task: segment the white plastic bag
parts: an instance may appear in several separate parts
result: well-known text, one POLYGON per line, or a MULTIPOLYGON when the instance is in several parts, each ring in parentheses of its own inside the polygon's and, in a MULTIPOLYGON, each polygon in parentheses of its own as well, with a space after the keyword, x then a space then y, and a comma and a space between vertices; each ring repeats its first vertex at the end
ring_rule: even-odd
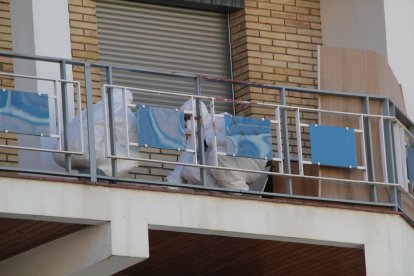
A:
MULTIPOLYGON (((127 142, 125 130, 125 123, 128 125, 129 139, 130 142, 137 142, 137 129, 136 118, 133 112, 127 106, 127 123, 125 120, 124 106, 122 93, 122 89, 113 89, 114 130, 115 137, 116 155, 121 156, 127 156, 127 142)), ((101 170, 106 174, 111 176, 111 159, 105 157, 105 132, 104 109, 103 102, 100 101, 93 105, 94 128, 95 140, 96 162, 97 168, 101 170)), ((87 126, 87 119, 86 110, 82 110, 82 129, 84 148, 84 154, 80 155, 71 155, 72 168, 76 170, 84 170, 89 169, 88 135, 87 126)), ((77 115, 70 123, 68 129, 69 151, 81 151, 80 119, 77 115)), ((133 168, 139 165, 139 161, 133 161, 118 159, 117 165, 118 169, 118 174, 126 173, 133 168)), ((54 153, 53 156, 56 162, 61 166, 65 166, 63 154, 54 153)), ((139 158, 139 154, 138 147, 130 147, 130 157, 139 158)), ((132 93, 126 89, 126 104, 132 103, 132 93)), ((62 145, 64 144, 63 135, 62 136, 62 145)))

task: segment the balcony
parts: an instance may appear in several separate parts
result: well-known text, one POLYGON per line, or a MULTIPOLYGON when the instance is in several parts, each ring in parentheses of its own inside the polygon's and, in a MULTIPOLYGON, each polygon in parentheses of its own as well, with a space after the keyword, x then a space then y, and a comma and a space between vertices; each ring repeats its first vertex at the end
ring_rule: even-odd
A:
MULTIPOLYGON (((16 157, 4 160, 2 170, 6 171, 87 179, 94 183, 98 181, 121 182, 188 189, 215 191, 265 197, 280 197, 335 202, 351 202, 360 204, 391 207, 402 211, 409 217, 414 218, 412 207, 412 183, 414 171, 411 164, 413 139, 412 124, 388 97, 379 96, 242 82, 184 73, 158 72, 140 68, 130 68, 68 60, 1 53, 3 57, 12 57, 17 60, 45 62, 51 64, 56 64, 61 78, 25 75, 14 72, 1 72, 1 78, 25 87, 38 83, 45 91, 29 91, 34 95, 43 92, 45 98, 41 101, 47 115, 45 131, 30 130, 30 120, 21 120, 28 124, 13 128, 13 121, 4 124, 2 131, 7 137, 15 135, 17 142, 8 137, 1 146, 7 156, 15 154, 24 155, 31 151, 53 154, 61 157, 64 169, 58 170, 25 168, 16 157), (114 120, 115 96, 121 98, 122 118, 126 123, 131 110, 137 114, 137 109, 146 105, 162 113, 174 110, 178 113, 181 103, 192 98, 194 103, 189 110, 182 111, 194 123, 198 120, 198 128, 193 128, 189 138, 195 146, 186 148, 185 139, 167 146, 157 142, 148 145, 154 137, 139 137, 151 130, 143 124, 147 118, 142 118, 143 128, 138 130, 138 141, 131 141, 131 130, 128 124, 116 124, 114 120), (227 123, 246 120, 246 116, 233 116, 237 114, 248 114, 251 120, 235 132, 233 139, 228 136, 223 139, 250 140, 244 143, 256 144, 256 148, 243 148, 236 145, 231 149, 218 145, 219 136, 214 128, 207 161, 204 132, 200 118, 200 102, 208 105, 210 125, 215 125, 226 116, 227 123), (207 173, 217 171, 235 171, 262 174, 260 181, 268 183, 266 188, 258 183, 250 189, 235 190, 220 184, 210 186, 205 179, 207 173), (113 75, 124 73, 139 77, 147 76, 161 82, 178 81, 192 85, 194 93, 178 93, 176 88, 167 90, 125 86, 113 83, 113 75), (262 90, 274 97, 275 101, 246 101, 213 97, 203 94, 203 87, 214 87, 214 83, 230 84, 234 91, 262 90), (167 183, 160 178, 176 166, 193 167, 199 171, 201 183, 167 183), (344 112, 336 109, 322 108, 295 101, 303 95, 319 100, 322 106, 329 102, 349 99, 361 107, 362 112, 344 112), (223 156, 258 160, 267 165, 250 168, 219 164, 223 156), (96 137, 96 124, 90 124, 94 119, 102 121, 104 134, 98 133, 99 139, 103 139, 101 148, 88 146, 96 137), (116 127, 121 127, 126 136, 121 152, 116 150, 116 127), (136 168, 120 176, 117 168, 118 162, 136 163, 136 168), (78 141, 74 142, 69 131, 71 122, 76 117, 80 129, 78 141), (96 160, 106 159, 110 173, 104 174, 97 172, 96 160), (88 171, 74 170, 72 161, 82 157, 89 163, 83 165, 88 171), (79 80, 74 81, 66 79, 68 65, 76 72, 83 72, 79 80), (31 136, 48 142, 39 142, 37 146, 20 144, 19 139, 26 140, 31 136), (179 162, 176 157, 183 153, 192 154, 192 162, 179 162), (260 135, 244 135, 243 131, 255 130, 269 128, 260 135), (105 103, 99 111, 91 111, 100 97, 105 103), (173 103, 169 110, 160 108, 157 102, 165 105, 169 100, 173 103), (132 103, 127 103, 126 91, 131 91, 134 97, 132 103), (342 145, 344 149, 331 154, 325 149, 335 150, 336 145, 342 145), (251 128, 263 121, 263 127, 251 128), (225 108, 231 112, 215 112, 225 108)), ((22 93, 2 88, 9 91, 9 97, 22 93)))
MULTIPOLYGON (((247 201, 290 202, 300 205, 311 205, 399 214, 412 225, 414 217, 412 151, 413 139, 412 124, 389 98, 382 96, 291 87, 227 80, 185 73, 158 72, 140 68, 134 68, 0 52, 0 56, 13 58, 20 61, 48 64, 55 69, 51 75, 60 77, 26 75, 20 72, 0 72, 0 80, 8 80, 10 87, 5 87, 2 95, 12 102, 15 97, 30 95, 11 111, 4 107, 1 151, 5 159, 2 163, 3 178, 14 178, 19 183, 26 179, 87 184, 91 187, 115 187, 148 191, 161 191, 173 194, 211 196, 242 199, 247 201), (203 93, 203 87, 214 87, 215 83, 226 83, 239 95, 247 91, 260 91, 272 96, 266 101, 261 101, 212 97, 203 93), (181 90, 194 93, 181 93, 174 89, 154 89, 150 87, 128 86, 116 82, 116 75, 122 73, 167 83, 185 83, 186 87, 181 90), (178 166, 190 168, 199 183, 167 182, 165 177, 178 166), (255 176, 248 189, 225 186, 225 176, 235 172, 255 176), (36 102, 47 115, 29 117, 17 111, 31 108, 26 102, 36 102), (338 110, 332 103, 343 99, 351 102, 361 111, 349 112, 338 110), (233 141, 232 146, 222 144, 218 129, 219 122, 224 122, 224 130, 236 126, 233 132, 227 131, 225 139, 233 141), (166 140, 159 139, 159 133, 171 126, 161 123, 174 118, 175 123, 166 140), (202 102, 209 108, 209 126, 203 125, 202 102), (233 160, 254 160, 257 166, 235 166, 233 160), (78 124, 79 136, 74 136, 70 131, 75 120, 78 124), (319 106, 308 102, 295 100, 300 98, 317 99, 319 106), (180 110, 181 103, 191 99, 190 109, 180 110), (185 117, 194 127, 185 135, 185 117), (154 124, 145 124, 150 117, 161 125, 154 130, 154 124), (178 157, 183 154, 190 156, 190 161, 180 162, 178 157), (131 113, 136 122, 136 131, 127 122, 131 121, 131 113), (52 164, 53 156, 61 161, 61 167, 52 164), (206 148, 207 126, 212 134, 206 148), (213 186, 211 176, 218 179, 217 175, 222 176, 213 186), (129 103, 128 90, 135 96, 129 103), (47 118, 45 123, 39 123, 39 118, 47 118), (231 162, 222 162, 223 158, 230 158, 231 162), (43 164, 33 164, 35 159, 43 164), (148 137, 141 134, 153 133, 148 137), (100 101, 99 113, 96 108, 100 101), (171 106, 162 105, 170 102, 171 106), (127 172, 124 167, 131 167, 127 172)), ((81 230, 84 220, 79 220, 61 233, 81 230)), ((153 229, 153 235, 162 235, 162 229, 153 229)))

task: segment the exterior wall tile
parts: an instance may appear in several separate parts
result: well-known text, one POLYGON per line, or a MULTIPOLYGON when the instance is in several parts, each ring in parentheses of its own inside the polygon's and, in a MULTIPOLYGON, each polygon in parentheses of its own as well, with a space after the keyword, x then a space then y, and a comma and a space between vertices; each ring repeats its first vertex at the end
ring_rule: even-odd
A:
MULTIPOLYGON (((12 46, 11 23, 10 4, 10 0, 0 0, 0 51, 12 51, 12 46)), ((18 152, 14 149, 0 148, 0 165, 5 166, 18 166, 18 152)), ((13 146, 17 145, 17 139, 16 135, 12 134, 0 133, 0 144, 5 145, 13 146)), ((10 58, 0 57, 0 71, 13 73, 13 60, 10 58)), ((14 83, 13 79, 8 78, 0 76, 0 87, 8 89, 14 89, 14 83)))
MULTIPOLYGON (((230 15, 231 39, 233 45, 237 45, 237 53, 233 52, 234 72, 234 78, 245 81, 303 87, 315 87, 317 83, 317 45, 321 44, 321 30, 319 4, 319 0, 314 1, 306 0, 245 0, 246 8, 230 15), (241 56, 250 58, 244 58, 241 64, 241 56)), ((273 90, 267 91, 256 88, 240 88, 235 91, 235 99, 267 101, 272 102, 278 101, 278 91, 273 90), (268 98, 269 92, 273 96, 268 98)), ((300 106, 317 107, 318 101, 314 95, 303 93, 288 93, 288 102, 300 106)), ((268 116, 269 110, 245 106, 235 108, 239 113, 248 116, 268 116)), ((309 145, 307 133, 302 133, 304 146, 309 145)), ((290 126, 291 131, 290 136, 294 136, 294 127, 290 126)), ((288 120, 293 123, 292 113, 288 120)), ((309 121, 318 119, 310 116, 309 121)), ((309 153, 309 149, 304 149, 304 153, 309 153)), ((292 146, 296 143, 292 139, 292 146)))
MULTIPOLYGON (((96 5, 96 1, 80 0, 69 0, 69 13, 71 37, 72 55, 73 59, 78 60, 83 60, 93 62, 98 62, 99 58, 98 43, 97 28, 96 5)), ((93 96, 94 102, 100 99, 100 71, 94 68, 92 70, 92 80, 93 96)), ((73 68, 74 80, 80 81, 82 91, 85 91, 85 77, 83 68, 79 66, 74 66, 73 68)), ((82 95, 82 103, 85 104, 85 95, 82 95)))

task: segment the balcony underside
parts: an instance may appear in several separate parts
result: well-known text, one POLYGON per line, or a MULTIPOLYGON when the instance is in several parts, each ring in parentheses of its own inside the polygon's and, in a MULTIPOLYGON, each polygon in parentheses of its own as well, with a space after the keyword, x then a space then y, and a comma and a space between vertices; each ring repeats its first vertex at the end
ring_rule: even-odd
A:
MULTIPOLYGON (((248 274, 275 275, 314 275, 318 274, 365 275, 365 262, 363 249, 328 246, 243 238, 154 230, 149 230, 150 257, 146 260, 120 272, 116 275, 194 275, 213 274, 244 275, 248 274)), ((32 220, 0 218, 0 261, 85 228, 87 225, 32 220)))
POLYGON ((364 249, 347 248, 264 240, 184 233, 154 230, 149 230, 150 258, 119 273, 116 275, 365 275, 364 249))
POLYGON ((83 229, 88 225, 54 222, 48 221, 30 220, 20 219, 0 218, 0 261, 24 252, 33 248, 83 229))

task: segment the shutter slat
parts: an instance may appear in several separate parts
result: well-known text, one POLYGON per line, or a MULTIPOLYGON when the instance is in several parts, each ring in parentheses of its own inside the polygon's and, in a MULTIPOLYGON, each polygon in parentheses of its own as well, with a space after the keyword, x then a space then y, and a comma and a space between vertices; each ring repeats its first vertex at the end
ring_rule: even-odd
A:
MULTIPOLYGON (((97 2, 98 31, 100 59, 104 63, 129 66, 136 66, 158 70, 210 75, 219 77, 230 78, 230 63, 228 41, 227 14, 171 7, 121 0, 102 0, 97 2)), ((171 91, 183 93, 194 94, 194 80, 176 79, 124 72, 113 71, 113 84, 150 89, 171 91)), ((156 95, 150 96, 137 93, 133 96, 135 101, 160 106, 179 107, 185 99, 172 99, 156 95)), ((202 95, 232 98, 231 86, 227 84, 213 83, 202 83, 202 95)), ((231 105, 217 105, 217 111, 231 111, 231 105)))

